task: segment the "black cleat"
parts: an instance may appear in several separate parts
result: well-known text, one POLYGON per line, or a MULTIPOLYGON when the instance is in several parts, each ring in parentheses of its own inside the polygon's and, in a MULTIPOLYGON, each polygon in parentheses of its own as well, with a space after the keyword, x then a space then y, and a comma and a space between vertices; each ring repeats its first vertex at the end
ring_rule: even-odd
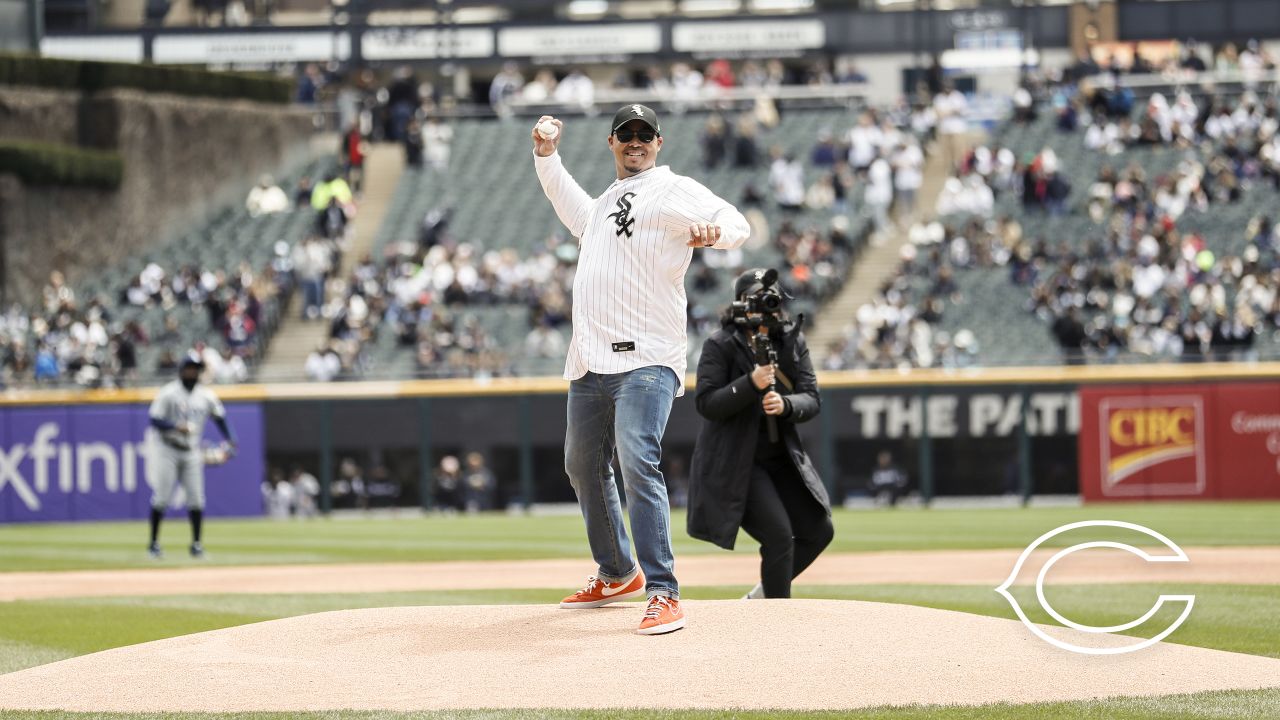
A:
POLYGON ((192 558, 199 559, 203 559, 205 556, 203 547, 200 542, 195 542, 190 547, 190 554, 192 558))
POLYGON ((155 560, 163 559, 163 553, 158 543, 151 543, 148 548, 148 553, 151 558, 155 560))

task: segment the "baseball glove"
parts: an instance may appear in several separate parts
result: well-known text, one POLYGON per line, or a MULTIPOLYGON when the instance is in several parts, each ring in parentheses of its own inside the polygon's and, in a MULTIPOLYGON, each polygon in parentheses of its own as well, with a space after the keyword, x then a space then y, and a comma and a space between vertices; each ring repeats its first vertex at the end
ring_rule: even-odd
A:
POLYGON ((218 466, 224 464, 234 456, 234 448, 228 443, 225 442, 218 445, 205 447, 202 451, 203 459, 204 466, 218 466))

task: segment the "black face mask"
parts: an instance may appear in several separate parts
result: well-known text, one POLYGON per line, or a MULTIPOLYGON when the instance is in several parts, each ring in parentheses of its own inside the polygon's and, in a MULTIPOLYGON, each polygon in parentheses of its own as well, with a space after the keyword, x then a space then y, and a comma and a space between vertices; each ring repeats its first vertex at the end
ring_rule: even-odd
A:
POLYGON ((198 378, 192 378, 182 377, 181 380, 182 384, 186 389, 186 390, 190 391, 194 388, 198 381, 198 378))

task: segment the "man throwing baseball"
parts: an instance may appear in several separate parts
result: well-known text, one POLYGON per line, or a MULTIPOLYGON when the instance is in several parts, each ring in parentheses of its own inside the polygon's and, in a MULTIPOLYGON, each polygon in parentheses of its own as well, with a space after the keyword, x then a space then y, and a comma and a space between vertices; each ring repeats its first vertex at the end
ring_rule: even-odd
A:
POLYGON ((162 558, 162 552, 158 542, 159 527, 166 507, 177 484, 181 483, 185 493, 192 533, 191 557, 202 558, 204 554, 201 538, 202 518, 205 498, 204 485, 204 456, 200 444, 206 419, 211 417, 232 452, 237 441, 227 423, 224 407, 211 390, 197 384, 205 364, 198 353, 188 352, 179 367, 180 378, 162 386, 149 409, 150 424, 156 431, 153 459, 148 465, 153 493, 151 500, 149 553, 154 559, 162 558))
POLYGON ((573 290, 573 328, 564 377, 571 381, 567 406, 566 471, 579 500, 593 557, 599 568, 585 588, 561 601, 562 609, 593 608, 646 594, 649 600, 637 633, 653 636, 685 627, 675 572, 666 486, 659 468, 662 438, 674 399, 682 394, 686 367, 686 299, 684 279, 694 248, 732 249, 743 245, 751 230, 740 211, 696 181, 655 165, 663 140, 656 113, 647 106, 632 103, 616 111, 607 140, 618 178, 595 199, 583 190, 564 167, 556 148, 563 136, 563 122, 544 115, 532 132, 536 172, 560 220, 579 241, 581 250, 573 290), (638 562, 632 556, 610 463, 616 449, 621 468, 638 562))

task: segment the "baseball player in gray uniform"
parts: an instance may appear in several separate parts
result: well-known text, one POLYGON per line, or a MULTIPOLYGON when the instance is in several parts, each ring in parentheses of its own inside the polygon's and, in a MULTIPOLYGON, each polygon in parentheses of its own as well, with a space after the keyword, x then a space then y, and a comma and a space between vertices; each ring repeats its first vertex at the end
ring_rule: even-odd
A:
POLYGON ((192 531, 191 557, 202 558, 204 554, 201 538, 202 516, 205 502, 204 479, 204 452, 200 445, 205 421, 211 418, 224 438, 229 452, 233 452, 237 442, 227 422, 224 406, 212 391, 198 384, 204 364, 199 354, 193 351, 184 357, 179 370, 180 377, 161 388, 149 408, 150 424, 155 431, 152 463, 147 467, 154 492, 151 499, 149 554, 155 559, 162 558, 162 552, 158 542, 159 527, 166 507, 177 484, 181 483, 185 493, 192 531))

